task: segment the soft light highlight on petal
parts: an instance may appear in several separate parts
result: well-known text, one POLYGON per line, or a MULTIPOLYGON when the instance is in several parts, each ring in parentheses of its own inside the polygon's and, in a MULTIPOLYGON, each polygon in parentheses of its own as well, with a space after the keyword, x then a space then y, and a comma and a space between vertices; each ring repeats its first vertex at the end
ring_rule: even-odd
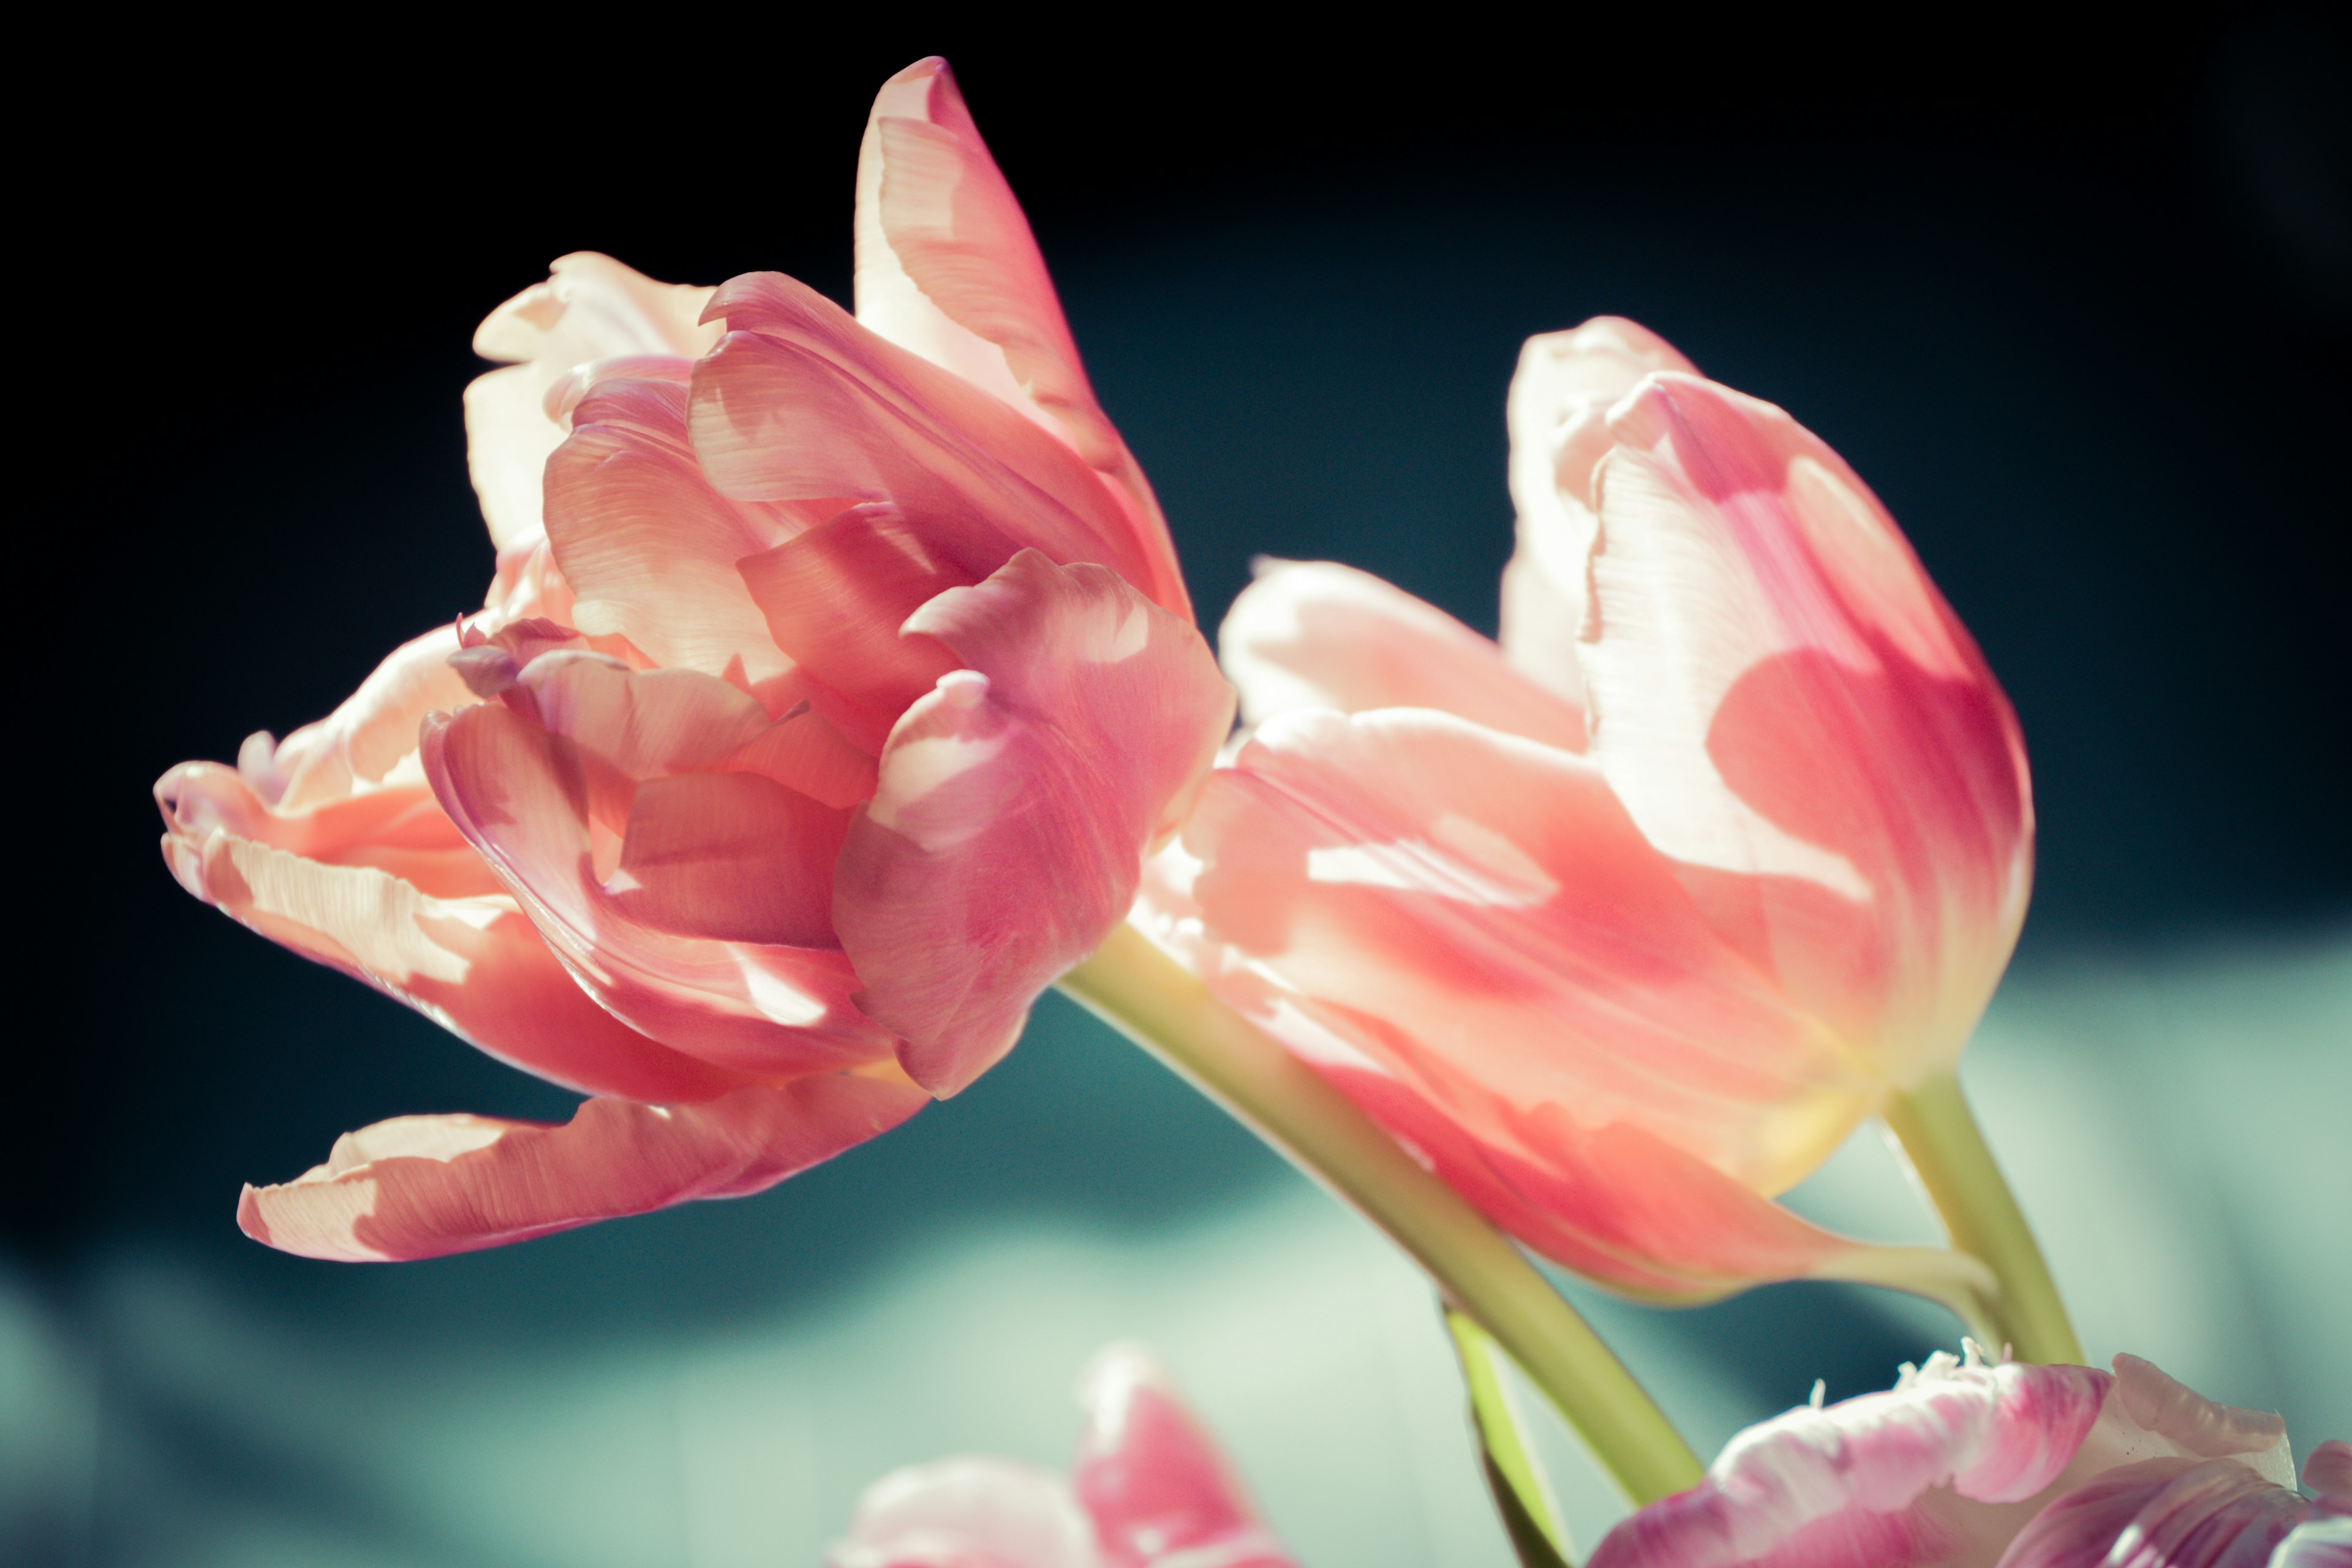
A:
POLYGON ((1586 626, 1588 560, 1597 527, 1591 491, 1593 468, 1611 445, 1604 420, 1607 410, 1652 371, 1697 372, 1687 361, 1657 335, 1622 318, 1598 317, 1573 330, 1537 335, 1524 344, 1507 402, 1506 419, 1510 441, 1509 486, 1517 514, 1517 547, 1502 583, 1500 643, 1512 665, 1580 710, 1585 700, 1577 644, 1586 626))
POLYGON ((1238 596, 1218 631, 1221 662, 1241 695, 1244 720, 1254 724, 1286 711, 1322 709, 1351 713, 1388 707, 1440 710, 1493 729, 1575 752, 1583 749, 1585 733, 1581 709, 1518 671, 1493 642, 1416 598, 1364 572, 1329 563, 1292 563, 1261 559, 1253 584, 1238 596))
POLYGON ((475 334, 474 348, 484 358, 510 363, 476 379, 465 393, 469 470, 495 544, 502 547, 537 532, 541 525, 541 472, 565 432, 546 403, 578 367, 616 356, 646 356, 691 360, 708 349, 718 334, 698 321, 711 289, 658 283, 606 257, 583 251, 552 262, 549 279, 526 289, 491 313, 475 334))

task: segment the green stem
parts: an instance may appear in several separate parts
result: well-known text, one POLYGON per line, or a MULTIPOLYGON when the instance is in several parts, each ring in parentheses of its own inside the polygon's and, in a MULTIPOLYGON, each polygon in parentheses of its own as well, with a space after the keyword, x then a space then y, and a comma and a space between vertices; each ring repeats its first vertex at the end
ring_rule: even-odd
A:
POLYGON ((1465 1314, 1447 1308, 1443 1314, 1463 1369, 1474 1429, 1479 1442, 1486 1479, 1521 1568, 1570 1568, 1571 1550, 1535 1453, 1526 1441, 1501 1374, 1502 1352, 1490 1335, 1465 1314))
POLYGON ((1511 1243, 1315 1071, 1232 1009, 1131 926, 1121 924, 1096 952, 1062 979, 1060 988, 1190 1080, 1393 1238, 1431 1277, 1446 1300, 1484 1326, 1552 1402, 1611 1478, 1637 1506, 1687 1489, 1703 1476, 1697 1458, 1650 1397, 1582 1319, 1511 1243))
POLYGON ((2042 1255, 1974 1119, 1956 1077, 1948 1073, 1928 1079, 1915 1089, 1894 1096, 1883 1113, 1944 1222, 1955 1247, 1982 1261, 1992 1269, 1998 1287, 1984 1305, 1994 1329, 2015 1356, 2027 1362, 2081 1363, 2084 1357, 2042 1255))

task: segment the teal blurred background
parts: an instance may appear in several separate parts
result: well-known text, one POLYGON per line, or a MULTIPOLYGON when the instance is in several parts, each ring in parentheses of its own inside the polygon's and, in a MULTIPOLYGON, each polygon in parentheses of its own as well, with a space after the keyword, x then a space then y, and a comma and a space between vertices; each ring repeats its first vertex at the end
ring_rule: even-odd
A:
MULTIPOLYGON (((1349 560, 1487 627, 1510 535, 1501 402, 1520 339, 1607 310, 1643 320, 1718 378, 1782 404, 1839 447, 1892 506, 2018 703, 2036 767, 2042 872, 2021 958, 1969 1060, 1968 1081, 2098 1358, 2127 1347, 2222 1399, 2284 1411, 2299 1445, 2352 1433, 2352 835, 2345 832, 2343 367, 2352 300, 2337 34, 2288 13, 2129 38, 1955 37, 1931 53, 1785 28, 1696 43, 1596 28, 1549 39, 1458 35, 1307 50, 1188 34, 1147 55, 1086 57, 971 26, 709 47, 656 88, 615 89, 583 43, 382 40, 403 89, 248 68, 119 69, 94 89, 93 118, 141 131, 124 142, 48 134, 29 181, 49 277, 34 299, 26 597, 37 602, 18 785, 37 944, 21 967, 0 1227, 0 1561, 69 1564, 814 1564, 864 1484, 895 1465, 979 1448, 1057 1465, 1076 1427, 1070 1380, 1100 1342, 1140 1338, 1166 1354, 1309 1564, 1503 1563, 1485 1507, 1426 1290, 1373 1236, 1159 1068, 1053 997, 1012 1059, 960 1099, 779 1190, 427 1265, 342 1268, 268 1254, 233 1229, 236 1184, 294 1175, 350 1126, 411 1110, 562 1116, 569 1100, 185 900, 156 862, 148 783, 165 767, 325 713, 393 644, 478 603, 490 561, 466 485, 457 405, 473 322, 563 250, 592 247, 680 280, 775 266, 846 296, 849 175, 871 88, 917 54, 943 47, 1035 221, 1099 391, 1160 489, 1205 616, 1222 612, 1256 552, 1349 560)), ((1581 1300, 1705 1450, 1825 1379, 1832 1398, 1873 1388, 1957 1331, 1934 1310, 1840 1287, 1789 1286, 1679 1315, 1581 1300)), ((1932 1237, 1883 1148, 1862 1135, 1792 1200, 1823 1221, 1893 1240, 1932 1237)), ((1550 1434, 1555 1482, 1588 1545, 1613 1511, 1571 1444, 1550 1434)))

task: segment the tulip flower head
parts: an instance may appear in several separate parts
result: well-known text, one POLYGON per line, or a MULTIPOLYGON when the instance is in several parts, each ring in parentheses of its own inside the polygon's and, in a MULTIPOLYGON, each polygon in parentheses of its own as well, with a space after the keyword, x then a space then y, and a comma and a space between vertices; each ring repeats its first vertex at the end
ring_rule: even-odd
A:
MULTIPOLYGON (((1649 1299, 1700 1300, 1760 1279, 1885 1271, 1890 1256, 1818 1229, 1767 1200, 1800 1180, 1893 1094, 1951 1069, 2007 962, 2027 902, 2033 814, 2017 723, 1979 652, 1877 500, 1832 450, 1779 409, 1704 379, 1663 339, 1611 318, 1528 342, 1507 405, 1519 546, 1505 577, 1499 645, 1376 578, 1338 564, 1267 563, 1223 623, 1221 651, 1253 729, 1149 882, 1147 927, 1225 998, 1319 1068, 1503 1227, 1596 1281, 1649 1299)), ((1968 1272, 1968 1258, 1905 1263, 1968 1272)))
POLYGON ((2278 1417, 2210 1403, 2139 1358, 2117 1355, 2112 1374, 2077 1366, 1988 1365, 1971 1342, 1962 1361, 1940 1352, 1885 1393, 1793 1411, 1735 1436, 1698 1488, 1651 1505, 1621 1524, 1595 1549, 1589 1568, 1909 1568, 1963 1563, 2001 1568, 2209 1568, 2352 1563, 2352 1447, 2324 1443, 2305 1468, 2317 1502, 2295 1491, 2291 1451, 2278 1417))
POLYGON ((1078 1397, 1086 1415, 1072 1473, 1066 1478, 991 1456, 959 1457, 897 1471, 870 1486, 859 1501, 849 1534, 828 1556, 829 1568, 1293 1568, 1293 1560, 1264 1528, 1223 1457, 1156 1362, 1133 1347, 1113 1346, 1099 1354, 1081 1379, 1078 1397))
POLYGON ((328 1163, 287 1185, 246 1190, 239 1222, 270 1246, 331 1258, 399 1258, 484 1247, 686 1199, 756 1191, 961 1089, 1011 1047, 1036 994, 1100 942, 1133 902, 1143 856, 1181 822, 1232 721, 1233 698, 1194 626, 1165 523, 1137 465, 1095 402, 1028 227, 941 61, 931 59, 885 84, 860 154, 856 316, 787 277, 754 273, 715 290, 656 284, 603 257, 573 256, 485 321, 476 346, 512 364, 479 378, 466 398, 472 470, 499 559, 486 609, 398 649, 341 710, 279 743, 256 736, 235 769, 184 763, 159 783, 167 858, 189 890, 276 940, 364 979, 504 1059, 593 1097, 563 1128, 463 1116, 401 1117, 343 1138, 328 1163))

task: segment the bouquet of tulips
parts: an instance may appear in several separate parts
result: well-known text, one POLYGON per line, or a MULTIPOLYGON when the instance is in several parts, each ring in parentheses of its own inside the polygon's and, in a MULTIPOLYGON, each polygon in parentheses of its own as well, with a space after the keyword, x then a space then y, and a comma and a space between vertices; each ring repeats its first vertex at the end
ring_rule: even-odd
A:
MULTIPOLYGON (((1503 1386, 1508 1366, 1540 1389, 1636 1510, 1585 1557, 1599 1568, 2352 1564, 2352 1446, 2319 1443, 2298 1476, 2279 1419, 2212 1403, 2129 1354, 2092 1369, 1955 1076, 2026 912, 2035 825, 2021 733, 1983 658, 1870 489, 1783 411, 1711 382, 1656 334, 1612 317, 1528 342, 1507 404, 1518 546, 1503 580, 1499 642, 1349 566, 1266 561, 1208 644, 1150 484, 1095 398, 1031 232, 941 60, 929 59, 881 88, 858 162, 854 313, 781 274, 666 286, 599 255, 572 255, 483 322, 466 410, 472 474, 499 556, 483 609, 401 647, 327 719, 159 782, 167 863, 187 890, 266 936, 378 987, 502 1060, 587 1096, 568 1124, 411 1115, 344 1134, 308 1173, 243 1193, 237 1222, 257 1242, 316 1258, 377 1262, 449 1254, 776 1184, 961 1090, 1013 1048, 1039 993, 1057 985, 1214 1099, 1382 1230, 1426 1271, 1465 1377, 1467 1431, 1523 1563, 1577 1560, 1503 1386), (1528 1254, 1620 1294, 1670 1308, 1789 1279, 1860 1280, 1945 1305, 1969 1336, 1874 1395, 1800 1407, 1739 1434, 1706 1466, 1528 1254), (1947 1247, 1880 1247, 1822 1229, 1774 1201, 1873 1117, 1891 1130, 1951 1238, 1947 1247)), ((1142 1350, 1113 1346, 1083 1379, 1084 1426, 1069 1476, 969 1457, 891 1474, 860 1501, 836 1568, 1268 1568, 1291 1563, 1164 1372, 1142 1350)))

